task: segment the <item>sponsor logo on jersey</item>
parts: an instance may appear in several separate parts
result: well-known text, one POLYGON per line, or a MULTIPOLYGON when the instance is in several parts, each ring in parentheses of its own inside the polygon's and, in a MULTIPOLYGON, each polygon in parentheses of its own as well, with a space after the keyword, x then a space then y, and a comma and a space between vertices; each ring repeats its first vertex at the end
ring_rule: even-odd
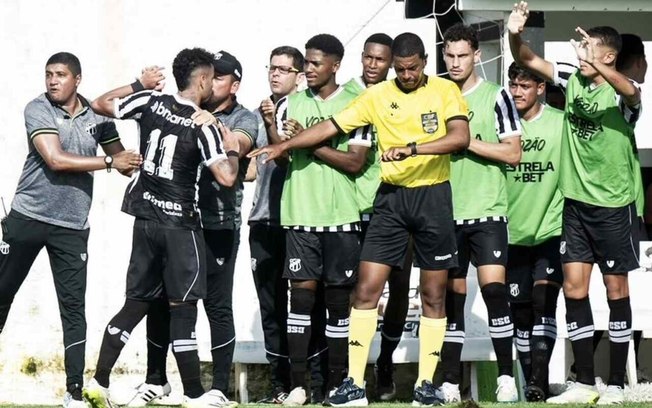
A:
POLYGON ((252 257, 250 260, 251 269, 252 271, 256 271, 257 265, 257 259, 252 257))
POLYGON ((290 258, 289 261, 289 266, 290 271, 295 272, 299 271, 302 267, 300 258, 290 258))
POLYGON ((225 258, 221 257, 223 258, 216 258, 216 261, 219 266, 222 266, 224 263, 225 262, 225 258))
POLYGON ((117 327, 109 325, 108 324, 107 329, 108 333, 111 335, 115 335, 121 332, 121 329, 117 327))
POLYGON ((498 250, 494 250, 493 253, 493 255, 497 258, 499 258, 501 256, 502 252, 498 250))
POLYGON ((1 252, 4 256, 5 255, 9 254, 10 249, 10 245, 7 243, 3 241, 0 241, 0 254, 1 252))
POLYGON ((520 292, 519 285, 516 283, 511 283, 510 286, 510 294, 512 297, 516 297, 518 296, 520 292))
POLYGON ((431 112, 429 113, 425 113, 421 114, 422 129, 428 134, 432 134, 436 132, 438 128, 438 118, 436 112, 431 112))
POLYGON ((554 273, 555 269, 553 268, 546 267, 546 272, 549 276, 550 275, 553 273, 554 273))
POLYGON ((514 181, 518 182, 531 183, 541 182, 543 176, 548 172, 555 172, 554 164, 549 161, 547 163, 543 162, 522 162, 516 166, 506 165, 506 172, 517 172, 514 176, 514 181))
POLYGON ((186 127, 194 128, 195 126, 191 118, 179 116, 174 114, 163 104, 158 101, 156 101, 150 109, 151 109, 153 113, 162 117, 166 120, 171 123, 180 125, 186 127))
POLYGON ((86 125, 85 130, 86 133, 92 136, 96 134, 97 132, 97 124, 95 123, 90 123, 86 125))
POLYGON ((87 253, 81 253, 80 256, 81 260, 85 262, 86 262, 87 258, 87 253))
POLYGON ((350 278, 353 274, 353 270, 345 270, 345 274, 347 278, 350 278))
POLYGON ((609 268, 611 268, 614 266, 615 262, 612 260, 607 260, 606 263, 609 268))
POLYGON ((399 105, 395 102, 391 102, 390 107, 390 109, 395 110, 399 109, 399 105))
POLYGON ((362 345, 359 341, 355 340, 352 340, 348 342, 349 346, 362 347, 362 345))
POLYGON ((171 201, 161 200, 155 197, 154 195, 147 191, 144 191, 142 198, 148 201, 157 207, 161 208, 166 214, 174 216, 182 216, 182 205, 171 201))
POLYGON ((562 255, 566 253, 566 241, 561 241, 560 244, 560 250, 559 250, 562 255))

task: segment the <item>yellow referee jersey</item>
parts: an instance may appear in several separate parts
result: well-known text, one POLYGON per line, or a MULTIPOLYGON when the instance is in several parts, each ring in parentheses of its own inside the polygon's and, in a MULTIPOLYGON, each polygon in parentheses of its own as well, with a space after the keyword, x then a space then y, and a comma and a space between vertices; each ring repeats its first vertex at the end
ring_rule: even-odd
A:
MULTIPOLYGON (((332 117, 336 126, 346 133, 370 123, 376 127, 379 147, 381 153, 392 147, 405 146, 412 141, 421 144, 436 140, 446 135, 446 122, 452 119, 468 119, 468 108, 457 86, 451 81, 436 77, 427 77, 426 83, 416 90, 406 93, 399 88, 394 80, 388 80, 369 88, 341 112, 332 117)), ((402 161, 381 162, 381 178, 383 182, 404 187, 417 187, 437 184, 449 180, 450 155, 419 155, 415 157, 409 157, 402 161)))

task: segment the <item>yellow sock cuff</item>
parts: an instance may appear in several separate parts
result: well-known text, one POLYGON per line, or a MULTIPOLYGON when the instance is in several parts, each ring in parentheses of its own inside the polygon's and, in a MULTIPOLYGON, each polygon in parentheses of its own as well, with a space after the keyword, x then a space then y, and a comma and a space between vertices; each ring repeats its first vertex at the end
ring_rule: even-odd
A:
POLYGON ((369 309, 357 309, 354 307, 352 307, 350 315, 351 317, 364 318, 362 319, 367 318, 376 317, 377 315, 377 308, 369 309))
POLYGON ((431 327, 440 327, 444 326, 445 327, 447 323, 447 319, 446 317, 442 318, 429 318, 421 315, 420 320, 420 325, 431 327))

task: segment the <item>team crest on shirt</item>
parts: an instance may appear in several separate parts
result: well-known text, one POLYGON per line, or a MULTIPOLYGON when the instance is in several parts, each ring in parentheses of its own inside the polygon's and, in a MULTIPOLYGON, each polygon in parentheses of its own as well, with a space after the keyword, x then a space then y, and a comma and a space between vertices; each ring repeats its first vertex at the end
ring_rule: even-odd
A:
POLYGON ((519 294, 520 293, 519 286, 517 283, 511 283, 510 286, 510 295, 513 297, 517 297, 519 294))
POLYGON ((95 123, 90 123, 86 125, 85 129, 86 133, 92 136, 96 134, 97 132, 97 124, 95 123))
POLYGON ((289 261, 289 267, 290 271, 295 272, 299 271, 302 267, 300 258, 290 258, 289 261))
POLYGON ((436 112, 431 112, 429 113, 425 113, 421 114, 422 129, 428 134, 432 134, 436 132, 438 128, 438 118, 436 112))
POLYGON ((0 253, 4 255, 5 255, 9 254, 10 246, 9 244, 3 241, 0 241, 0 253))

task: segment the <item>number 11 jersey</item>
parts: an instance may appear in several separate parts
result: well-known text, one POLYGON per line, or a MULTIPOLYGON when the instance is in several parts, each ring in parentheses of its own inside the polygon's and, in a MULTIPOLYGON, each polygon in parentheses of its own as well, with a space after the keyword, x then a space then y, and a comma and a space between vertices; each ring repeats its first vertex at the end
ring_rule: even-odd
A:
POLYGON ((209 166, 216 161, 226 159, 221 134, 216 126, 195 126, 190 116, 199 108, 191 101, 176 95, 168 95, 146 89, 115 101, 114 112, 117 119, 136 119, 140 127, 140 151, 144 160, 140 171, 135 174, 128 186, 123 200, 122 211, 136 217, 156 221, 169 227, 186 228, 196 230, 201 227, 197 204, 197 182, 201 165, 209 166))

